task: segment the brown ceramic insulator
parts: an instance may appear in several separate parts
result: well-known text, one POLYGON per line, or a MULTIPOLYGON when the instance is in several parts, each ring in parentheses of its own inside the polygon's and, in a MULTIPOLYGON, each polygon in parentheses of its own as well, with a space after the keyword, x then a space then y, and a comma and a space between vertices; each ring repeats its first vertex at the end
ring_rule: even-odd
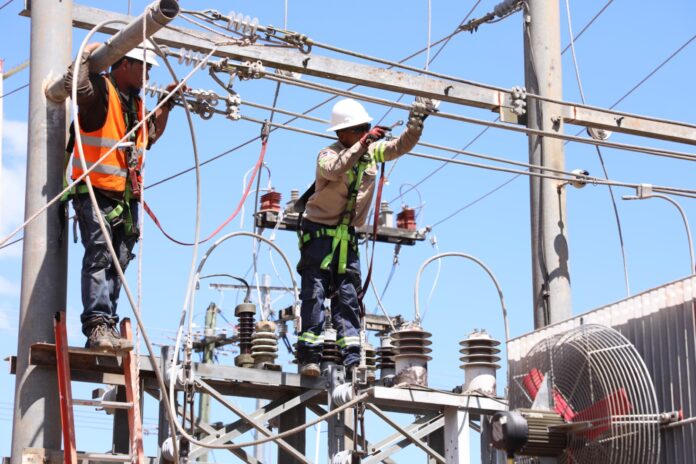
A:
POLYGON ((251 353, 252 340, 253 336, 255 323, 254 318, 254 314, 248 313, 241 313, 238 318, 238 325, 237 329, 238 331, 239 349, 240 353, 245 354, 251 353))
POLYGON ((340 351, 335 341, 331 340, 324 340, 322 348, 322 363, 329 363, 340 364, 342 359, 340 351))
POLYGON ((392 335, 393 343, 396 353, 394 357, 396 359, 400 357, 419 357, 428 360, 432 359, 428 354, 433 351, 427 347, 432 344, 430 337, 433 335, 418 328, 408 328, 398 331, 392 335))
POLYGON ((281 199, 281 195, 279 192, 271 191, 261 196, 260 200, 261 204, 260 206, 262 211, 272 211, 279 212, 281 209, 280 203, 281 199))
POLYGON ((394 348, 389 347, 389 348, 382 347, 377 349, 376 353, 377 359, 377 367, 380 369, 386 369, 391 368, 392 370, 395 366, 394 358, 395 352, 394 348))
POLYGON ((415 217, 415 210, 410 208, 404 208, 397 216, 397 228, 416 231, 417 227, 415 217))

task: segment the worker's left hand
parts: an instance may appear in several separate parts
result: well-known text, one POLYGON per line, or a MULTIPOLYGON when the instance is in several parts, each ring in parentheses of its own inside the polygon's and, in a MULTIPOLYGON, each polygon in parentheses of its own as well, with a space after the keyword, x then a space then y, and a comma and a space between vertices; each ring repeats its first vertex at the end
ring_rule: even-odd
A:
POLYGON ((440 104, 439 100, 418 96, 412 104, 409 116, 409 122, 408 126, 414 128, 421 129, 423 122, 430 114, 436 113, 440 104))
MULTIPOLYGON (((164 89, 166 93, 161 96, 160 99, 161 100, 166 97, 166 95, 170 94, 176 88, 178 84, 177 82, 173 82, 168 85, 164 89)), ((175 105, 175 101, 176 95, 173 95, 167 102, 163 107, 171 110, 175 105)), ((185 85, 180 88, 183 93, 189 89, 189 87, 185 85)))

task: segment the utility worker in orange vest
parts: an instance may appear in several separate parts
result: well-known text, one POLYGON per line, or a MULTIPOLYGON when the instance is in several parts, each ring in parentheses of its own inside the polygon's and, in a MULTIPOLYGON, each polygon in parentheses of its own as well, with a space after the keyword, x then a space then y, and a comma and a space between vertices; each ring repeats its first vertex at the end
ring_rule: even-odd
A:
MULTIPOLYGON (((152 66, 158 66, 153 50, 135 48, 113 64, 108 74, 91 74, 88 68, 88 57, 100 44, 86 45, 83 55, 72 64, 65 76, 65 89, 71 95, 73 74, 77 80, 77 99, 81 138, 86 165, 89 169, 113 147, 118 146, 88 174, 97 197, 98 209, 93 206, 84 183, 79 183, 71 194, 85 252, 82 263, 81 284, 83 311, 81 318, 83 332, 87 337, 86 347, 104 351, 118 352, 133 349, 132 342, 122 339, 116 327, 118 321, 117 306, 121 283, 105 241, 110 240, 116 251, 123 270, 134 257, 132 250, 139 236, 138 217, 138 200, 142 186, 140 172, 143 152, 164 133, 172 103, 163 105, 128 141, 118 143, 142 118, 143 102, 139 95, 143 85, 143 65, 148 73, 152 66), (109 237, 104 237, 99 227, 97 213, 104 217, 109 237)), ((67 150, 73 151, 72 178, 76 180, 83 172, 78 146, 71 149, 73 136, 67 150)), ((171 91, 176 84, 170 84, 166 90, 171 91)))

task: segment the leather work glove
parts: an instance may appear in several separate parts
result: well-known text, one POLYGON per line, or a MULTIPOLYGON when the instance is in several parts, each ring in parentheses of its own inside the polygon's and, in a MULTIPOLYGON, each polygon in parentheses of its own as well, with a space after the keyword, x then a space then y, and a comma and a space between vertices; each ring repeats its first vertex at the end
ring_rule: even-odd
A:
POLYGON ((360 138, 360 143, 362 147, 366 148, 372 143, 383 138, 386 134, 386 129, 380 126, 376 126, 369 131, 360 138))
POLYGON ((424 120, 431 114, 436 112, 440 104, 439 100, 418 96, 412 104, 409 116, 407 127, 417 130, 422 129, 424 120))

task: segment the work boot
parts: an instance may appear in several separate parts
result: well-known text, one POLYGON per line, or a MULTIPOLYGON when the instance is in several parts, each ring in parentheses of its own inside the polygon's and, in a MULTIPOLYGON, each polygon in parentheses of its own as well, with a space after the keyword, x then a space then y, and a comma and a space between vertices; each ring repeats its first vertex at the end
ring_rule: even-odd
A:
POLYGON ((108 325, 108 331, 113 340, 112 343, 116 351, 124 352, 122 351, 130 351, 134 348, 133 342, 122 337, 115 325, 108 325))
POLYGON ((88 338, 85 347, 90 349, 107 352, 115 352, 117 348, 113 345, 115 340, 110 333, 107 324, 100 323, 95 325, 90 328, 88 338))
POLYGON ((300 374, 305 376, 312 377, 318 377, 321 373, 319 365, 315 363, 302 363, 300 370, 300 374))

